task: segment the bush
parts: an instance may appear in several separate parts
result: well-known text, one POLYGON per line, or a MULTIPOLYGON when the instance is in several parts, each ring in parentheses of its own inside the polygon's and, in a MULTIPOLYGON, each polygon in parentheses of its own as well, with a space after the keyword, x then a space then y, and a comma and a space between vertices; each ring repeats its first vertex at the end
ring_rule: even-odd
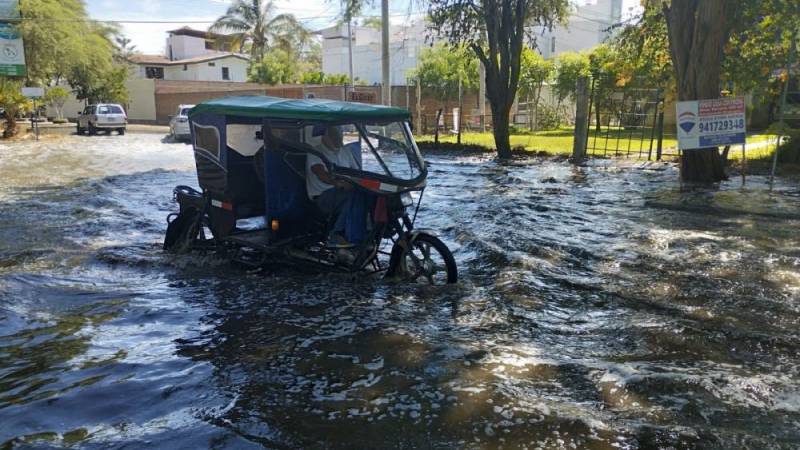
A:
POLYGON ((65 118, 54 118, 52 121, 52 123, 57 124, 61 124, 68 123, 68 120, 65 118))
POLYGON ((539 131, 557 130, 560 126, 568 124, 569 120, 568 116, 564 110, 556 106, 544 104, 539 106, 538 111, 537 126, 539 131))

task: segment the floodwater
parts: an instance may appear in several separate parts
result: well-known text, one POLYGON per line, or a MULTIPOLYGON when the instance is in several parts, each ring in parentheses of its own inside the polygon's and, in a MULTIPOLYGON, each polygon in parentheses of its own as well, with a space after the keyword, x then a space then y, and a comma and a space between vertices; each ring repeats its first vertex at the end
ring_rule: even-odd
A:
POLYGON ((733 179, 717 190, 681 191, 674 166, 598 161, 577 169, 564 162, 535 159, 504 165, 476 157, 428 156, 432 166, 419 224, 439 231, 456 256, 462 281, 454 287, 431 288, 282 269, 250 272, 205 255, 166 255, 159 249, 174 184, 196 184, 191 148, 148 135, 70 137, 0 145, 0 448, 267 448, 795 449, 800 443, 800 184, 782 179, 770 194, 763 178, 733 179))

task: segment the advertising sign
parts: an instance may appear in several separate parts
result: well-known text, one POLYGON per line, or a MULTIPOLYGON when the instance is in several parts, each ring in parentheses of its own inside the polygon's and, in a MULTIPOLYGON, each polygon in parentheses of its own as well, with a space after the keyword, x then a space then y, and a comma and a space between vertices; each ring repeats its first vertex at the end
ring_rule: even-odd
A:
POLYGON ((30 98, 42 98, 45 92, 44 88, 38 87, 22 87, 21 91, 23 96, 30 98))
POLYGON ((0 0, 0 22, 19 20, 20 16, 18 5, 18 0, 0 0))
POLYGON ((23 42, 15 24, 20 21, 19 0, 0 0, 0 76, 23 76, 26 74, 23 42))
POLYGON ((692 149, 741 144, 745 144, 746 136, 746 123, 745 102, 744 98, 736 97, 708 100, 677 102, 676 108, 678 144, 680 149, 692 149))
POLYGON ((22 37, 18 32, 15 25, 7 23, 0 23, 0 75, 5 76, 24 76, 26 73, 24 51, 22 37))

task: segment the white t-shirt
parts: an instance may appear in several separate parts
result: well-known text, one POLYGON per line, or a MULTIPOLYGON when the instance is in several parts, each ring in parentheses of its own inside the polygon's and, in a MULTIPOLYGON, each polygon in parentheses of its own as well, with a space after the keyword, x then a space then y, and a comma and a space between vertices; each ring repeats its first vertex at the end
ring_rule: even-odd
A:
MULTIPOLYGON (((323 192, 335 186, 322 182, 316 174, 311 170, 312 166, 319 164, 326 166, 320 158, 308 152, 306 159, 306 185, 308 196, 312 200, 323 192)), ((357 169, 358 165, 351 151, 347 148, 341 148, 337 150, 333 150, 321 144, 313 148, 321 153, 332 163, 340 167, 357 169)))

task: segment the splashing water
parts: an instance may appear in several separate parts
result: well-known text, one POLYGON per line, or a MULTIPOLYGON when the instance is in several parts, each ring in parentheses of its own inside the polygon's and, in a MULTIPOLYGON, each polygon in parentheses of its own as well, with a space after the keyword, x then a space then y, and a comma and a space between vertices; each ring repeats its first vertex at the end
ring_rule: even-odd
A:
POLYGON ((162 254, 160 244, 174 184, 196 184, 191 147, 162 142, 160 135, 130 134, 120 137, 71 137, 0 145, 0 350, 0 448, 47 446, 194 448, 302 447, 591 448, 796 448, 800 443, 800 186, 786 179, 770 194, 761 178, 751 177, 744 189, 738 179, 713 190, 682 190, 672 165, 594 162, 585 167, 534 159, 503 164, 479 158, 427 155, 432 164, 419 224, 439 231, 455 254, 462 276, 458 286, 422 288, 375 280, 275 269, 253 273, 233 267, 212 256, 162 254))

